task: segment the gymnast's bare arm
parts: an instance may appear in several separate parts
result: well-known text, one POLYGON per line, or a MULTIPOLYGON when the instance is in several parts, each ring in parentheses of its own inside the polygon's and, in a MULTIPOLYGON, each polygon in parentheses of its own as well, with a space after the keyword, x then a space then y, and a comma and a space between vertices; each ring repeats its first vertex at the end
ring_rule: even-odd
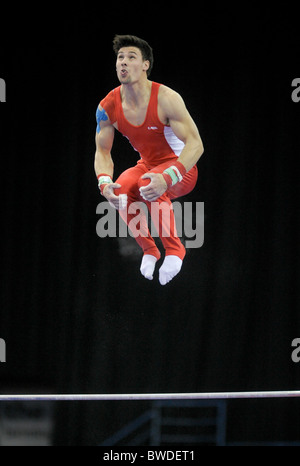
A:
MULTIPOLYGON (((99 104, 99 110, 104 117, 99 121, 95 139, 96 145, 95 161, 94 162, 95 171, 97 178, 100 174, 104 174, 113 178, 114 169, 114 165, 111 154, 111 150, 113 145, 115 128, 111 123, 106 113, 99 104)), ((103 196, 117 209, 119 209, 119 196, 114 195, 114 189, 122 186, 116 183, 107 183, 103 190, 103 196)))

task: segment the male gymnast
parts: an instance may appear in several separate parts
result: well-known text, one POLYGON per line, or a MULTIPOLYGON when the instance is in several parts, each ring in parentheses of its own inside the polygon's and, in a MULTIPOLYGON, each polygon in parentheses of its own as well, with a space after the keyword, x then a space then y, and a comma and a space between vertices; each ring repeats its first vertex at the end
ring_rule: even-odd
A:
MULTIPOLYGON (((180 95, 168 87, 148 80, 153 64, 153 51, 147 42, 135 36, 129 35, 116 35, 113 41, 113 49, 117 56, 116 71, 121 85, 110 92, 99 104, 96 114, 97 123, 96 138, 95 170, 101 194, 118 210, 120 215, 129 224, 136 214, 131 213, 130 205, 135 202, 145 202, 149 210, 155 205, 159 208, 169 210, 169 222, 164 215, 157 216, 157 229, 165 251, 165 258, 159 270, 159 284, 164 285, 173 279, 180 271, 186 251, 176 233, 174 214, 171 204, 171 200, 187 194, 193 190, 197 181, 198 173, 196 164, 204 151, 202 141, 197 128, 180 95), (139 152, 140 158, 135 166, 127 169, 113 182, 114 165, 111 154, 115 129, 127 137, 135 150, 139 152)), ((134 236, 143 251, 143 256, 140 269, 142 275, 152 281, 157 260, 160 259, 160 252, 146 225, 145 225, 140 234, 134 236)))

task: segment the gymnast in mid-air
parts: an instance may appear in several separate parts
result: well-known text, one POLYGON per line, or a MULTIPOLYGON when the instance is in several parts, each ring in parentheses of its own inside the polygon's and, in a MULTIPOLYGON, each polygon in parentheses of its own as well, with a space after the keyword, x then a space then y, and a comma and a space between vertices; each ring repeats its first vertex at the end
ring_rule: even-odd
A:
MULTIPOLYGON (((120 86, 112 90, 99 104, 96 114, 97 123, 96 138, 95 171, 101 193, 117 210, 129 225, 135 214, 130 212, 130 205, 135 202, 145 202, 150 212, 154 204, 161 210, 167 209, 169 215, 156 215, 156 227, 166 255, 159 270, 159 283, 164 286, 180 272, 186 250, 176 233, 176 227, 171 201, 192 191, 197 183, 198 172, 196 164, 204 151, 202 141, 197 128, 180 95, 168 87, 148 79, 153 65, 153 50, 146 41, 131 35, 116 35, 113 42, 113 48, 116 55, 116 69, 120 86), (113 182, 114 165, 111 154, 115 129, 128 138, 131 144, 141 157, 135 166, 127 169, 113 182)), ((135 238, 144 253, 140 267, 141 275, 152 281, 156 263, 160 258, 160 252, 146 225, 135 238)))

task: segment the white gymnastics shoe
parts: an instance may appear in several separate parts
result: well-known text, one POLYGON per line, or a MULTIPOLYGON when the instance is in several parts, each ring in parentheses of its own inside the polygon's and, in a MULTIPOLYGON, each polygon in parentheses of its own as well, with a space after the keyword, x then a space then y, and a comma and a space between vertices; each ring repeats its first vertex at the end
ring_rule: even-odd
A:
POLYGON ((167 256, 166 256, 162 265, 159 270, 159 280, 161 285, 164 285, 171 281, 180 271, 182 266, 183 261, 177 256, 173 255, 169 255, 167 256))
POLYGON ((150 280, 152 280, 156 262, 157 262, 157 258, 155 256, 147 254, 146 253, 143 257, 140 269, 141 272, 144 277, 150 280))

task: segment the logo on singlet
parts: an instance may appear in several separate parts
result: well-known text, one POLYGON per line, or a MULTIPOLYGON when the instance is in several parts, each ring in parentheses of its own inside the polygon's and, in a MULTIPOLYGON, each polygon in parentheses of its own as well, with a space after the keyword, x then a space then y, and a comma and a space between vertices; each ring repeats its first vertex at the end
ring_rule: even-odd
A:
POLYGON ((148 130, 156 130, 159 129, 155 126, 148 126, 148 130))

